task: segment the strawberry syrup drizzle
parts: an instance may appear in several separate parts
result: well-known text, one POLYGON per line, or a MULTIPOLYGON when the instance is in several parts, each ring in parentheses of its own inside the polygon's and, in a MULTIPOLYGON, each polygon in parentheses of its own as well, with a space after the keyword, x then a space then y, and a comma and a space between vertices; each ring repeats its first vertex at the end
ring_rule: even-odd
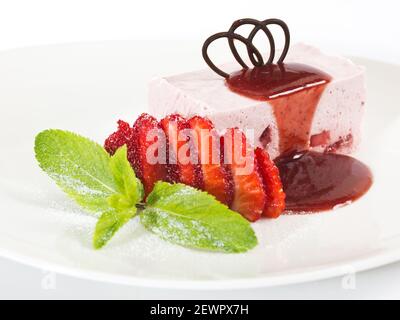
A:
POLYGON ((226 80, 226 84, 232 91, 256 100, 267 101, 272 107, 276 119, 280 137, 279 146, 282 155, 276 160, 286 195, 286 210, 298 212, 313 212, 331 209, 338 205, 354 201, 367 192, 372 183, 372 174, 368 167, 356 159, 344 155, 312 152, 303 150, 308 150, 310 146, 310 133, 313 117, 320 98, 331 78, 328 74, 309 66, 291 63, 289 64, 273 64, 241 70, 230 75, 226 80))
POLYGON ((250 69, 244 69, 233 74, 227 79, 227 85, 233 91, 242 95, 258 100, 267 101, 273 108, 279 131, 280 137, 279 145, 281 153, 297 150, 303 150, 309 148, 309 138, 312 121, 315 111, 321 96, 326 86, 330 82, 331 77, 325 73, 309 66, 293 63, 288 64, 274 64, 257 67, 250 69))

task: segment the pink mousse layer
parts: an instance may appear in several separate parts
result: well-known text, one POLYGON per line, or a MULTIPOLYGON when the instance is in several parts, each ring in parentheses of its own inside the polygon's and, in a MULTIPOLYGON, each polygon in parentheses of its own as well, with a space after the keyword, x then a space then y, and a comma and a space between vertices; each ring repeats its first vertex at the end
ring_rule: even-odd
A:
MULTIPOLYGON (((201 70, 152 80, 149 87, 149 110, 151 114, 160 118, 168 114, 179 113, 183 116, 188 117, 195 115, 205 116, 214 122, 217 129, 222 130, 232 127, 238 127, 243 130, 249 129, 253 130, 253 137, 249 137, 255 145, 265 147, 273 159, 279 155, 279 132, 276 119, 272 107, 268 101, 260 101, 245 97, 231 91, 226 85, 225 80, 209 69, 201 70)), ((309 134, 310 142, 309 148, 318 151, 328 151, 342 153, 352 153, 360 143, 361 133, 361 125, 366 96, 364 68, 356 65, 348 59, 342 57, 326 55, 316 48, 302 44, 298 44, 291 47, 285 62, 292 62, 304 64, 314 67, 329 74, 332 79, 323 92, 315 110, 309 134)), ((223 65, 223 70, 232 72, 240 69, 236 63, 223 65)), ((275 99, 290 99, 283 96, 275 99)))

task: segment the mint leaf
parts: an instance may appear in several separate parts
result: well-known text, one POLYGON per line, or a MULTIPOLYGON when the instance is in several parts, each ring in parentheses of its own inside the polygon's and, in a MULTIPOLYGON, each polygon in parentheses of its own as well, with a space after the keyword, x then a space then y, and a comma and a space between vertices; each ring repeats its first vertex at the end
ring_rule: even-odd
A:
POLYGON ((113 174, 118 193, 111 195, 108 199, 109 205, 114 209, 103 213, 96 225, 93 241, 93 245, 95 249, 101 249, 112 238, 117 231, 136 215, 137 210, 136 205, 143 199, 144 193, 143 186, 139 179, 136 178, 134 171, 127 159, 127 147, 123 146, 117 150, 110 160, 110 166, 112 174, 113 174))
POLYGON ((98 144, 88 139, 73 133, 67 131, 57 130, 47 130, 38 134, 35 140, 35 148, 36 158, 41 168, 56 182, 59 187, 76 201, 80 205, 88 210, 96 212, 104 212, 110 209, 108 198, 119 191, 119 187, 116 182, 110 164, 110 158, 106 151, 98 144))
POLYGON ((254 232, 251 227, 249 222, 240 215, 219 202, 212 196, 206 193, 182 184, 171 184, 164 182, 158 182, 148 197, 146 209, 143 210, 140 216, 141 221, 146 228, 166 240, 184 246, 226 252, 245 252, 257 245, 257 239, 254 232))
POLYGON ((144 189, 140 180, 136 177, 135 173, 127 159, 127 148, 126 145, 117 150, 115 154, 111 158, 110 163, 110 167, 119 193, 109 197, 109 203, 113 208, 124 211, 125 210, 133 207, 143 199, 144 195, 144 189))
POLYGON ((135 216, 137 209, 135 207, 131 209, 124 212, 110 211, 103 213, 97 222, 93 240, 93 245, 95 249, 99 249, 103 247, 114 235, 118 230, 128 222, 131 218, 135 216))
POLYGON ((35 153, 40 166, 59 186, 81 206, 91 211, 103 212, 96 226, 93 242, 95 248, 102 248, 121 227, 135 215, 137 211, 136 204, 142 200, 144 193, 142 184, 136 176, 127 158, 127 146, 121 147, 111 158, 100 145, 88 139, 70 132, 59 130, 47 130, 38 134, 35 141, 35 153))

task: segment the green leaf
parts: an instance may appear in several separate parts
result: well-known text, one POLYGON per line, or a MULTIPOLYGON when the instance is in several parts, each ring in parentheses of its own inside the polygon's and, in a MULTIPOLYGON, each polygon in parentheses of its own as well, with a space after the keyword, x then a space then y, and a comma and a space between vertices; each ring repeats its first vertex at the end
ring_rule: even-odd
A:
POLYGON ((118 190, 118 194, 110 196, 109 200, 109 204, 114 208, 123 211, 130 208, 134 206, 142 200, 144 195, 144 189, 142 184, 140 180, 136 177, 135 173, 127 159, 127 149, 126 145, 117 150, 115 154, 111 158, 110 163, 110 167, 118 190))
POLYGON ((190 247, 213 250, 217 251, 238 253, 247 251, 257 245, 257 239, 253 230, 249 222, 240 215, 219 202, 212 196, 206 193, 182 184, 171 184, 163 182, 158 182, 148 197, 146 209, 140 215, 141 221, 146 228, 168 241, 185 246, 190 247))
POLYGON ((58 185, 64 191, 83 207, 91 211, 98 212, 104 212, 110 209, 108 198, 120 190, 115 180, 110 164, 110 158, 106 151, 98 144, 88 139, 73 133, 67 131, 57 130, 47 130, 38 134, 35 141, 35 148, 36 158, 40 166, 58 185))
POLYGON ((110 160, 110 168, 114 178, 118 193, 112 195, 108 198, 108 202, 111 207, 115 209, 102 214, 96 226, 93 241, 93 245, 95 249, 100 249, 113 237, 116 232, 132 218, 136 215, 137 210, 136 205, 138 203, 143 199, 144 193, 143 185, 138 178, 137 180, 135 173, 130 164, 127 158, 127 147, 123 146, 117 150, 110 160))
POLYGON ((114 235, 118 230, 128 222, 131 218, 135 216, 137 209, 135 207, 131 209, 124 212, 110 211, 103 213, 97 222, 93 240, 93 245, 95 249, 99 249, 103 247, 114 235))
POLYGON ((100 145, 86 138, 70 132, 59 130, 47 130, 38 134, 35 141, 35 154, 41 168, 69 195, 83 207, 91 211, 104 212, 97 223, 93 241, 94 247, 98 249, 104 246, 120 228, 134 216, 137 211, 136 204, 142 200, 144 193, 142 184, 136 176, 127 158, 127 146, 120 148, 111 158, 100 145))

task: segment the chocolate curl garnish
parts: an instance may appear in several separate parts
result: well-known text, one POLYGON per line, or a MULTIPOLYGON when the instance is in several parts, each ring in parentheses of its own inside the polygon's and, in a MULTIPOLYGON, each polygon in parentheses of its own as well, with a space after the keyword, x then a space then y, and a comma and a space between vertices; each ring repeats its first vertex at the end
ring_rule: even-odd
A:
POLYGON ((290 34, 286 23, 278 19, 268 19, 263 21, 247 18, 235 21, 230 28, 228 32, 220 32, 209 37, 203 44, 202 53, 204 59, 210 68, 216 73, 224 78, 228 78, 229 74, 217 67, 210 59, 208 53, 208 48, 213 41, 222 38, 227 38, 231 52, 236 60, 244 69, 248 69, 248 66, 240 56, 233 40, 237 40, 246 45, 248 55, 250 60, 254 67, 259 67, 272 64, 275 57, 275 43, 274 38, 267 25, 277 25, 281 27, 285 36, 285 44, 282 53, 277 62, 278 64, 282 64, 288 52, 290 44, 290 34), (260 52, 253 43, 254 38, 260 30, 264 32, 269 41, 270 49, 270 53, 268 59, 265 63, 260 52), (247 24, 255 26, 247 38, 234 32, 241 26, 247 24))

